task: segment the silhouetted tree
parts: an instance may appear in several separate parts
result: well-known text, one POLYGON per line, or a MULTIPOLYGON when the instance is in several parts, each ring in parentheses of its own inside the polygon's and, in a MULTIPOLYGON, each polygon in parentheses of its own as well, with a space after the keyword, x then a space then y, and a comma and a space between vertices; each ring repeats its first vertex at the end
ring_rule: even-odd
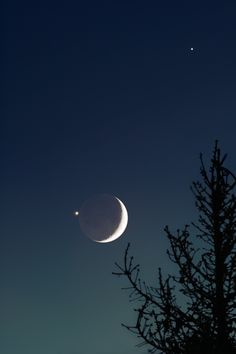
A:
POLYGON ((177 230, 176 234, 172 233, 167 225, 164 229, 171 247, 167 251, 170 260, 177 265, 177 275, 169 275, 165 280, 159 268, 158 287, 149 286, 140 279, 140 266, 133 263, 133 257, 129 257, 129 244, 126 250, 123 265, 115 264, 120 270, 112 274, 127 277, 129 284, 130 299, 138 303, 136 323, 132 326, 123 325, 142 339, 141 345, 149 345, 149 353, 182 354, 195 354, 199 353, 216 354, 236 354, 236 198, 233 192, 236 185, 236 176, 224 166, 226 155, 222 157, 221 152, 216 141, 209 170, 205 168, 202 156, 200 154, 202 182, 194 182, 191 188, 195 198, 195 202, 199 215, 198 222, 185 226, 183 230, 177 230), (183 306, 178 304, 178 290, 182 293, 186 300, 183 306), (196 249, 193 244, 194 237, 199 239, 203 247, 196 249), (190 229, 195 230, 194 236, 190 236, 190 229))

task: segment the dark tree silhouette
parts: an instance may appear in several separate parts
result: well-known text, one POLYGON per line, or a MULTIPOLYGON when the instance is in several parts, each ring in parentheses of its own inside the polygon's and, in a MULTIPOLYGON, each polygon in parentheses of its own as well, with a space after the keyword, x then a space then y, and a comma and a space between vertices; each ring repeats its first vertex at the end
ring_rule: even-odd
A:
POLYGON ((165 280, 159 268, 158 287, 149 286, 140 279, 140 266, 133 263, 133 257, 129 257, 129 244, 126 250, 123 265, 116 264, 119 270, 113 274, 126 277, 129 283, 130 299, 138 303, 136 323, 132 326, 123 325, 129 330, 142 339, 140 345, 149 345, 149 353, 182 354, 195 354, 199 353, 216 354, 236 354, 236 198, 233 192, 236 186, 236 177, 225 165, 226 154, 222 157, 221 152, 216 141, 209 170, 205 168, 202 156, 200 154, 202 182, 194 182, 191 188, 195 198, 195 202, 199 215, 198 222, 186 225, 182 231, 177 230, 176 235, 172 233, 167 225, 164 229, 171 247, 167 251, 170 260, 176 264, 177 271, 176 275, 169 275, 165 280), (183 306, 178 304, 178 290, 186 300, 183 306), (194 238, 198 238, 202 247, 196 249, 193 244, 194 238), (190 235, 190 230, 195 230, 194 235, 190 235))

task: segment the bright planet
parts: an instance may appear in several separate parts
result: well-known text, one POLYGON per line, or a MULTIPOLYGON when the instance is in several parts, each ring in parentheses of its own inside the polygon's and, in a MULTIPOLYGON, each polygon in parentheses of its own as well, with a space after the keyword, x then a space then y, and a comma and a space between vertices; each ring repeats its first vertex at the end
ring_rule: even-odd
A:
POLYGON ((107 194, 99 194, 90 198, 84 202, 79 210, 74 213, 79 217, 80 228, 82 232, 88 237, 92 240, 99 243, 106 243, 111 242, 119 238, 124 232, 127 226, 128 222, 128 213, 126 208, 122 201, 115 196, 107 194))

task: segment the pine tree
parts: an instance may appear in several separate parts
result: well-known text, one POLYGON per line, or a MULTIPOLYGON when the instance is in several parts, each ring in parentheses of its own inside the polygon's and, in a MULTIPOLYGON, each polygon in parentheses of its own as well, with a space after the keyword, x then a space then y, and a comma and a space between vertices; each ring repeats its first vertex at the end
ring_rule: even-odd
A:
POLYGON ((158 286, 149 286, 140 279, 140 265, 134 263, 133 257, 129 256, 129 244, 125 252, 123 265, 116 264, 119 270, 113 274, 127 277, 129 284, 127 288, 130 292, 130 299, 138 304, 136 322, 133 326, 123 325, 141 339, 140 345, 148 345, 150 353, 177 354, 222 354, 236 354, 236 198, 234 191, 236 184, 236 177, 225 165, 226 155, 222 156, 216 140, 209 169, 205 167, 202 155, 200 155, 201 167, 200 166, 201 181, 193 182, 191 189, 195 199, 195 203, 199 216, 197 223, 192 223, 173 234, 167 225, 164 230, 168 238, 170 246, 167 252, 169 259, 176 264, 177 271, 175 275, 170 275, 164 280, 161 269, 159 269, 158 286), (185 300, 185 306, 179 304, 178 292, 181 292, 185 300), (198 241, 203 246, 197 249, 194 245, 194 239, 198 241))

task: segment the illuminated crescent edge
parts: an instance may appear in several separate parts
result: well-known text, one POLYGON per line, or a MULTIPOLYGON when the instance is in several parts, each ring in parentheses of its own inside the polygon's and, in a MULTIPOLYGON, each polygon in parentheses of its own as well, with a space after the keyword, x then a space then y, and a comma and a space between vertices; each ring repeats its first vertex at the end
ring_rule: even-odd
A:
POLYGON ((96 239, 96 242, 101 243, 108 243, 113 241, 120 237, 122 235, 126 228, 128 223, 128 214, 127 210, 125 206, 122 202, 122 201, 115 197, 119 203, 121 207, 121 221, 118 227, 113 234, 106 239, 101 241, 97 241, 96 239))

